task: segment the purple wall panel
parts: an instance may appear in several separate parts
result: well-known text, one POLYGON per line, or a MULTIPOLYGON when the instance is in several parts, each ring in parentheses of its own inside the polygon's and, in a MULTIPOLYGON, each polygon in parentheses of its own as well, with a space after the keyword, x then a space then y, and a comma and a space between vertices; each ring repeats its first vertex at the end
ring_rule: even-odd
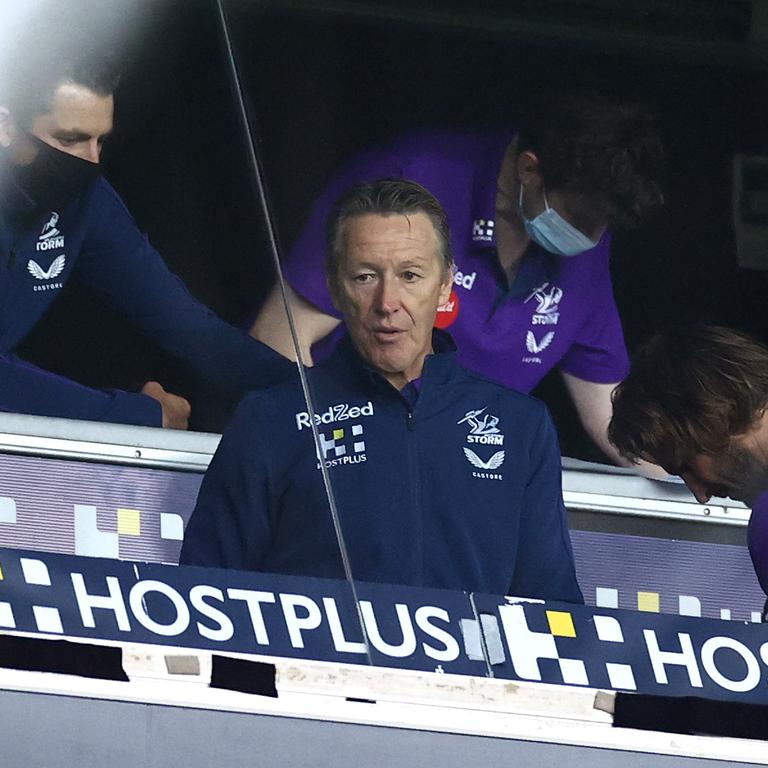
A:
POLYGON ((757 581, 746 546, 699 542, 573 530, 571 534, 577 566, 577 575, 587 604, 624 608, 739 620, 754 621, 762 609, 765 597, 757 581))
POLYGON ((0 460, 0 546, 26 548, 63 553, 176 563, 183 524, 193 508, 202 474, 23 456, 1 455, 0 460))

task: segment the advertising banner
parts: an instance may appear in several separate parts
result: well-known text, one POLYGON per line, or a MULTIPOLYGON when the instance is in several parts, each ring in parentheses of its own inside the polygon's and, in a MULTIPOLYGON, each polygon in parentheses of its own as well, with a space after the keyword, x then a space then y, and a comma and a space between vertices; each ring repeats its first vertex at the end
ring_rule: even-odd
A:
POLYGON ((461 631, 474 616, 467 594, 440 590, 419 590, 416 599, 408 591, 375 584, 358 585, 359 613, 347 582, 202 568, 170 566, 0 549, 0 629, 76 637, 179 646, 220 651, 362 664, 485 676, 487 672, 479 632, 468 629, 466 645, 461 631), (365 624, 368 648, 363 640, 361 621, 365 624))
MULTIPOLYGON (((192 512, 203 474, 133 466, 124 466, 25 456, 0 455, 0 546, 88 556, 173 564, 178 562, 185 524, 192 512)), ((765 599, 757 581, 745 546, 657 538, 610 532, 571 530, 571 534, 579 581, 588 605, 757 622, 765 599)))
POLYGON ((768 704, 768 626, 516 599, 507 597, 359 583, 357 607, 346 582, 210 569, 168 566, 0 549, 0 628, 46 635, 154 644, 263 655, 381 666, 677 696, 696 696, 768 704))
POLYGON ((496 636, 502 637, 492 668, 495 677, 601 688, 670 696, 693 696, 758 703, 768 703, 768 626, 747 623, 655 615, 651 613, 566 606, 473 595, 484 628, 494 627, 496 636))

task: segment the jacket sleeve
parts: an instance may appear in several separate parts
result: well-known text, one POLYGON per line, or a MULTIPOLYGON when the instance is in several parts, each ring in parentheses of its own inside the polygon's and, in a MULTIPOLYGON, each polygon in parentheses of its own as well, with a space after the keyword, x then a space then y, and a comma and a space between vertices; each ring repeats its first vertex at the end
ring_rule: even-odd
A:
POLYGON ((120 423, 144 426, 162 427, 162 411, 159 403, 146 395, 114 390, 103 391, 89 388, 68 379, 43 370, 12 355, 2 354, 0 358, 0 411, 56 417, 120 423))
POLYGON ((294 365, 265 345, 223 321, 191 295, 178 277, 169 271, 161 257, 148 242, 115 192, 103 179, 94 187, 88 231, 76 269, 76 278, 118 309, 125 318, 167 352, 185 363, 201 378, 221 391, 234 394, 276 383, 289 377, 295 369, 294 365))
POLYGON ((531 452, 531 473, 524 494, 519 534, 519 542, 516 563, 509 595, 579 603, 584 602, 577 580, 565 509, 562 497, 561 458, 556 433, 547 409, 542 405, 540 422, 535 432, 531 452))
POLYGON ((270 407, 263 397, 252 393, 242 401, 224 435, 203 480, 195 507, 186 529, 179 564, 247 570, 257 570, 271 541, 269 477, 268 463, 270 452, 262 439, 268 433, 264 421, 265 409, 270 407))

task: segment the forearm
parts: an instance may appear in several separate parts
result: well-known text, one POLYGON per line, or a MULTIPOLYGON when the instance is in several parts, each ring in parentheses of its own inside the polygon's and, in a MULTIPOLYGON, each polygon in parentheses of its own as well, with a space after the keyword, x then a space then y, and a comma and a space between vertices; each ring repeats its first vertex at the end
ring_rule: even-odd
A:
MULTIPOLYGON (((294 361, 298 358, 282 293, 277 285, 271 290, 250 330, 250 335, 270 347, 283 356, 294 361)), ((309 366, 313 365, 311 346, 333 331, 339 323, 338 319, 324 313, 299 296, 290 286, 285 286, 297 335, 303 364, 309 366)))
POLYGON ((580 420, 585 432, 611 463, 624 467, 632 467, 634 465, 620 454, 613 444, 609 441, 607 431, 610 420, 610 415, 606 418, 596 418, 594 414, 584 414, 579 412, 580 420))
POLYGON ((661 480, 669 478, 669 474, 659 466, 646 461, 641 460, 635 463, 630 461, 621 455, 612 443, 608 440, 607 431, 608 422, 607 421, 603 429, 597 431, 593 434, 590 433, 590 437, 606 456, 615 465, 632 469, 638 474, 648 478, 661 480))
POLYGON ((600 383, 587 381, 563 372, 563 379, 578 413, 582 425, 589 436, 611 462, 616 465, 633 469, 639 474, 652 479, 663 479, 669 476, 660 466, 643 461, 633 463, 623 457, 608 439, 608 427, 612 414, 611 395, 617 383, 600 383))
MULTIPOLYGON (((269 346, 281 355, 293 361, 297 359, 296 349, 290 327, 288 316, 281 292, 277 285, 269 294, 251 327, 249 331, 251 336, 269 346)), ((302 361, 306 365, 312 365, 311 348, 311 342, 306 333, 301 334, 297 328, 302 361)))

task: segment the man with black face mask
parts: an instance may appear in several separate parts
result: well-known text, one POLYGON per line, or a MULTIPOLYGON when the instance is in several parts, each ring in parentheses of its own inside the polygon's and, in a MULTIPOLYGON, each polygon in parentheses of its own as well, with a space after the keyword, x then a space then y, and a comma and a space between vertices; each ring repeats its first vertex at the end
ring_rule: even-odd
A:
POLYGON ((140 393, 96 391, 32 366, 11 354, 73 277, 118 309, 132 324, 230 398, 246 390, 283 380, 294 367, 284 358, 219 319, 189 294, 179 279, 169 272, 158 253, 147 242, 114 190, 100 174, 101 147, 113 124, 113 97, 118 75, 111 61, 93 56, 66 57, 57 52, 40 61, 20 61, 6 94, 0 93, 0 410, 185 429, 190 409, 186 400, 169 393, 157 382, 147 382, 140 393))

